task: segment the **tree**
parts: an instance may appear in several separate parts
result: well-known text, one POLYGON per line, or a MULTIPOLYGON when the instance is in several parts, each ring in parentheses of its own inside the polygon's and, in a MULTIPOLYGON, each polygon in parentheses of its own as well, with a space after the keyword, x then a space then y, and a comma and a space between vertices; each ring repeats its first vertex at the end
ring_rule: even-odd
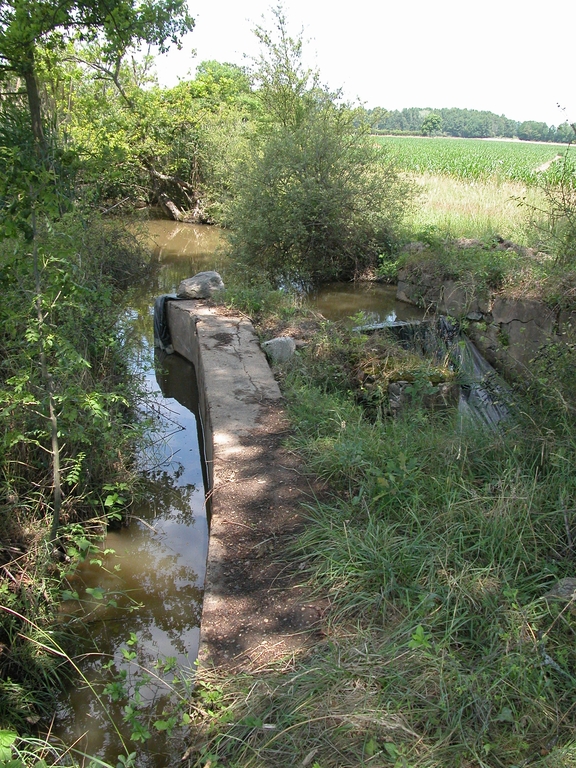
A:
POLYGON ((18 143, 2 142, 0 148, 1 160, 7 171, 1 175, 0 189, 1 235, 16 239, 18 230, 23 233, 30 246, 27 255, 32 265, 35 326, 27 341, 35 340, 50 432, 53 498, 53 518, 50 539, 55 540, 58 531, 61 499, 61 451, 58 407, 59 397, 50 357, 54 334, 48 326, 43 261, 39 237, 40 224, 50 224, 64 213, 62 182, 66 165, 55 145, 47 140, 38 82, 38 56, 40 51, 54 55, 63 50, 73 37, 86 42, 100 41, 103 68, 112 80, 116 80, 127 49, 145 42, 166 51, 168 41, 178 44, 181 36, 194 25, 183 0, 40 0, 5 0, 0 5, 0 75, 5 82, 11 82, 16 86, 12 103, 2 102, 4 123, 13 107, 13 115, 18 117, 20 81, 24 81, 30 128, 18 143), (31 151, 21 151, 28 145, 31 151))
POLYGON ((421 130, 423 134, 429 136, 434 133, 441 132, 442 128, 442 119, 439 114, 434 113, 430 113, 424 120, 422 124, 421 130))
POLYGON ((275 33, 256 29, 263 50, 254 74, 261 111, 247 151, 237 167, 233 201, 227 211, 231 245, 235 256, 254 271, 263 271, 276 285, 286 281, 315 282, 356 276, 366 269, 377 265, 378 257, 389 249, 410 193, 409 184, 400 177, 384 150, 370 138, 367 126, 356 128, 354 110, 338 102, 338 96, 321 87, 318 73, 305 68, 302 58, 302 37, 290 37, 282 10, 278 8, 275 12, 275 33))
POLYGON ((170 42, 179 45, 182 35, 193 28, 194 22, 188 13, 185 0, 52 0, 7 0, 0 5, 0 73, 10 74, 24 80, 32 130, 38 152, 45 155, 47 150, 37 76, 37 58, 39 45, 51 50, 61 50, 72 37, 85 42, 101 39, 104 62, 112 76, 118 72, 122 59, 128 48, 146 43, 157 46, 164 53, 170 42))
POLYGON ((547 141, 549 132, 548 126, 546 123, 534 121, 525 121, 518 126, 518 136, 521 140, 532 141, 547 141))

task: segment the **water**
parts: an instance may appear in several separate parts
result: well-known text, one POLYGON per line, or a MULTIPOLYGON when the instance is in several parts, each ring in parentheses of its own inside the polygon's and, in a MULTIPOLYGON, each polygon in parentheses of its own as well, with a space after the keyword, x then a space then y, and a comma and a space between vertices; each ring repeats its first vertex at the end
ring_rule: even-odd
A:
MULTIPOLYGON (((70 592, 79 596, 62 604, 69 621, 77 621, 88 655, 78 657, 82 678, 62 701, 54 734, 84 752, 94 754, 115 766, 119 753, 136 751, 138 768, 159 768, 169 765, 175 751, 163 733, 156 733, 142 745, 129 740, 138 724, 123 725, 124 707, 138 695, 143 711, 161 713, 175 669, 192 670, 197 655, 208 540, 208 530, 195 373, 192 364, 176 355, 154 361, 151 309, 156 295, 174 292, 180 280, 206 268, 214 268, 219 234, 214 228, 183 226, 163 221, 149 222, 157 269, 149 279, 132 294, 126 320, 139 342, 134 368, 143 378, 148 396, 144 414, 152 420, 152 445, 139 460, 146 491, 144 500, 130 510, 129 526, 107 534, 101 553, 92 553, 70 581, 70 592), (121 682, 126 694, 111 702, 104 686, 116 686, 117 693, 121 682), (158 659, 167 661, 168 672, 157 668, 158 659)), ((145 724, 148 714, 139 719, 145 724)))
MULTIPOLYGON (((64 603, 63 610, 70 620, 82 623, 87 655, 77 657, 82 679, 61 702, 58 721, 52 732, 69 745, 76 741, 76 748, 116 765, 118 754, 136 751, 138 768, 160 768, 179 763, 179 749, 162 733, 154 733, 145 743, 129 741, 135 727, 122 725, 126 705, 137 696, 141 698, 144 724, 152 711, 160 715, 175 671, 188 668, 190 680, 197 652, 208 539, 208 529, 201 455, 202 442, 193 365, 174 354, 163 359, 153 368, 152 307, 157 295, 175 292, 180 281, 202 270, 222 268, 217 249, 222 237, 216 228, 156 220, 143 223, 148 232, 157 269, 132 295, 126 317, 140 343, 135 368, 144 377, 148 394, 147 414, 153 418, 155 444, 139 459, 146 484, 146 500, 131 510, 129 526, 108 534, 101 553, 90 555, 70 583, 70 590, 79 596, 64 603), (119 697, 111 703, 104 686, 119 697), (156 666, 159 659, 168 660, 161 670, 156 666)), ((328 285, 306 299, 307 303, 333 321, 363 312, 369 320, 412 319, 422 316, 419 310, 396 301, 394 287, 362 283, 328 285)))
POLYGON ((315 309, 328 319, 333 321, 344 320, 350 317, 356 317, 360 311, 363 315, 361 322, 367 324, 385 322, 418 320, 423 316, 423 311, 416 307, 396 300, 396 286, 371 282, 359 282, 355 283, 334 283, 328 284, 309 294, 306 299, 307 306, 315 309))

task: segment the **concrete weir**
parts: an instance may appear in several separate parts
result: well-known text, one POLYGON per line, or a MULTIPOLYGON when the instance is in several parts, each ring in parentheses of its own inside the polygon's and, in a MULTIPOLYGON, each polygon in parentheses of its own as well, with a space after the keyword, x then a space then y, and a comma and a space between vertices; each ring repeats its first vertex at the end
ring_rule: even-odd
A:
POLYGON ((247 318, 197 300, 168 302, 167 315, 174 350, 194 364, 197 375, 210 489, 211 519, 207 570, 201 628, 200 663, 247 667, 281 657, 305 646, 320 615, 318 606, 311 604, 289 574, 289 569, 280 560, 285 544, 301 524, 298 508, 309 497, 310 489, 299 470, 297 459, 282 447, 288 427, 282 407, 280 392, 251 323, 247 318))

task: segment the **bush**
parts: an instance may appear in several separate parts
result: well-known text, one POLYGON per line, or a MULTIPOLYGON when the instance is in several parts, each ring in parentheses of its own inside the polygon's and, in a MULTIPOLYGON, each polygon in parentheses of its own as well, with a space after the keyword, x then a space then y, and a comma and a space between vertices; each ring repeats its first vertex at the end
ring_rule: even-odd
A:
POLYGON ((255 75, 263 115, 252 134, 248 152, 238 164, 233 201, 229 207, 227 221, 231 229, 230 241, 234 254, 246 265, 265 272, 278 286, 284 282, 316 282, 353 277, 376 265, 381 254, 391 249, 411 188, 399 175, 386 153, 361 129, 354 126, 354 114, 350 108, 337 104, 337 96, 320 87, 317 75, 304 69, 301 62, 302 40, 288 37, 284 16, 276 11, 277 43, 262 29, 256 30, 265 51, 255 75))

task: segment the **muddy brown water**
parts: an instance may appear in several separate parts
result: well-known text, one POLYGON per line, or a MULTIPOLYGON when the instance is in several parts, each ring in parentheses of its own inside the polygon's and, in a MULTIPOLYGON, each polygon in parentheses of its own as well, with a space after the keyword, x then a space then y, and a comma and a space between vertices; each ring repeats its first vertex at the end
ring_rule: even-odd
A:
MULTIPOLYGON (((101 552, 89 555, 71 581, 69 599, 62 606, 64 617, 78 626, 79 652, 76 661, 81 675, 61 701, 53 734, 75 748, 116 766, 118 755, 134 753, 137 768, 164 768, 181 763, 177 727, 172 739, 150 726, 150 721, 166 719, 162 713, 176 674, 191 681, 199 642, 201 610, 208 542, 208 531, 201 443, 202 435, 193 365, 174 354, 154 364, 152 306, 157 295, 175 292, 180 281, 202 270, 222 268, 223 258, 216 253, 222 237, 216 228, 153 220, 142 223, 149 234, 157 269, 131 296, 126 312, 127 326, 139 341, 133 367, 143 378, 148 393, 146 413, 152 424, 150 447, 139 459, 147 490, 145 501, 132 509, 129 526, 108 533, 101 552), (145 741, 130 740, 138 725, 124 723, 127 705, 140 710, 135 719, 148 726, 153 735, 145 741)), ((364 312, 369 321, 415 319, 420 314, 414 308, 396 301, 394 287, 371 284, 335 284, 309 295, 305 302, 333 321, 364 312)))

